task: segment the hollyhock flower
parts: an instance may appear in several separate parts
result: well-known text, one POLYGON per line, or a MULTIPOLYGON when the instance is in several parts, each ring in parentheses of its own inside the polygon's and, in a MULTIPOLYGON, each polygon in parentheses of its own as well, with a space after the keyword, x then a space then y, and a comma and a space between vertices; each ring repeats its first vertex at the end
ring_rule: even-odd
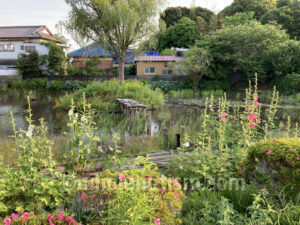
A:
POLYGON ((4 225, 10 225, 11 224, 11 220, 7 217, 6 217, 3 222, 4 222, 4 225))
POLYGON ((261 120, 257 120, 256 122, 257 124, 261 124, 261 120))
POLYGON ((176 179, 175 179, 171 182, 175 185, 179 184, 178 180, 176 179))
POLYGON ((163 193, 164 193, 165 190, 164 189, 160 189, 160 192, 163 193))
POLYGON ((258 96, 256 96, 253 102, 254 106, 257 107, 258 107, 259 104, 257 100, 258 100, 258 96))
POLYGON ((61 211, 57 219, 60 221, 62 221, 64 217, 64 211, 61 211))
POLYGON ((251 107, 248 108, 248 113, 252 112, 251 111, 251 107))
POLYGON ((11 217, 13 221, 19 218, 19 214, 12 213, 11 216, 11 217))
POLYGON ((211 103, 209 106, 208 104, 208 108, 211 109, 212 107, 211 103))
POLYGON ((300 157, 297 157, 297 161, 300 161, 300 157))
POLYGON ((56 225, 51 221, 53 220, 49 220, 49 225, 56 225))
POLYGON ((277 138, 273 138, 273 141, 276 142, 277 140, 277 138))
POLYGON ((290 151, 288 150, 284 151, 287 153, 290 151))
POLYGON ((269 155, 272 154, 272 150, 270 150, 266 153, 269 155))
POLYGON ((250 114, 250 115, 245 118, 247 118, 252 120, 252 122, 255 122, 255 120, 257 116, 257 114, 255 113, 254 113, 250 114))
POLYGON ((150 177, 146 177, 145 180, 148 181, 149 181, 150 177))
POLYGON ((117 187, 117 185, 115 183, 113 186, 113 189, 116 189, 117 187))
POLYGON ((249 126, 249 128, 251 128, 256 127, 254 126, 256 125, 251 122, 249 126))
POLYGON ((224 113, 220 114, 219 113, 219 118, 221 118, 223 123, 226 121, 226 114, 224 113))
POLYGON ((104 195, 108 196, 110 194, 107 192, 105 192, 104 195))
POLYGON ((155 223, 156 225, 160 225, 160 219, 158 217, 155 221, 155 223))
POLYGON ((119 179, 122 183, 125 179, 125 176, 124 175, 121 175, 120 174, 119 179))
POLYGON ((81 199, 85 199, 86 194, 83 192, 80 196, 81 199))
POLYGON ((26 212, 22 215, 22 224, 28 217, 29 219, 29 214, 30 213, 26 212))
POLYGON ((244 163, 243 162, 239 165, 244 166, 244 163))
POLYGON ((48 218, 48 220, 52 220, 54 217, 54 215, 49 215, 48 218))

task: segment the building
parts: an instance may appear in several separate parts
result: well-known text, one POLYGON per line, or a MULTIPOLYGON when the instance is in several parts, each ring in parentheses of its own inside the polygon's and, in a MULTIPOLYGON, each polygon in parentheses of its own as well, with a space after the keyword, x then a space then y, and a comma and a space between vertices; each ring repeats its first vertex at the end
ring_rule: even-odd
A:
POLYGON ((43 25, 41 26, 20 26, 0 27, 0 75, 14 75, 17 73, 16 68, 16 64, 19 54, 28 52, 30 50, 36 50, 39 55, 43 55, 48 54, 49 48, 42 44, 51 41, 55 42, 61 46, 65 49, 67 48, 64 42, 56 39, 49 29, 43 25))
POLYGON ((135 58, 135 61, 137 65, 137 75, 172 75, 177 74, 174 68, 176 68, 175 62, 176 63, 181 62, 185 59, 184 58, 175 56, 140 56, 135 58))

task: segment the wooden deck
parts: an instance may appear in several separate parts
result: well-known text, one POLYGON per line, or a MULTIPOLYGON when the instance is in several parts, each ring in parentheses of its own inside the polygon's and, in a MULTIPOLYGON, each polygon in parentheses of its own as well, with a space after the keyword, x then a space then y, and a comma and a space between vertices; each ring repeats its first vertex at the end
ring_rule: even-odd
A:
POLYGON ((129 99, 117 99, 117 101, 120 105, 121 111, 125 113, 128 116, 133 116, 137 113, 141 111, 148 110, 149 110, 150 107, 142 104, 137 101, 129 99))

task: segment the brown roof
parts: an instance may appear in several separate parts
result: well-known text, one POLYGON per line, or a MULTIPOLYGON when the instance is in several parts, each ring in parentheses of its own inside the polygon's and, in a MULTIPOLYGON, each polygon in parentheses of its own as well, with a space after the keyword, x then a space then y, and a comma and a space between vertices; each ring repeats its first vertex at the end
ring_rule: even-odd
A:
POLYGON ((4 27, 0 27, 0 40, 16 40, 37 39, 43 39, 52 41, 60 43, 64 43, 61 41, 56 39, 51 32, 46 26, 42 25, 40 26, 16 26, 4 27))
POLYGON ((184 58, 183 57, 171 56, 140 56, 135 58, 135 61, 152 62, 177 62, 184 61, 184 58))

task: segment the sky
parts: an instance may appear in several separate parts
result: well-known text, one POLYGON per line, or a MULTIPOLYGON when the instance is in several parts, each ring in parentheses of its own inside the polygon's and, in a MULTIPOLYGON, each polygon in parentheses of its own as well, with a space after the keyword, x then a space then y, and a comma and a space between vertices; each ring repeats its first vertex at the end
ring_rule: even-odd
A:
MULTIPOLYGON (((69 9, 67 3, 66 5, 65 0, 4 0, 0 0, 0 26, 11 26, 34 25, 45 25, 54 33, 58 32, 55 28, 55 24, 67 17, 69 9)), ((231 3, 234 0, 194 0, 196 6, 199 6, 207 8, 215 12, 218 12, 231 3)), ((192 3, 192 0, 169 0, 165 7, 184 6, 190 7, 192 3)), ((77 47, 71 42, 72 47, 70 48, 73 49, 77 47)))

